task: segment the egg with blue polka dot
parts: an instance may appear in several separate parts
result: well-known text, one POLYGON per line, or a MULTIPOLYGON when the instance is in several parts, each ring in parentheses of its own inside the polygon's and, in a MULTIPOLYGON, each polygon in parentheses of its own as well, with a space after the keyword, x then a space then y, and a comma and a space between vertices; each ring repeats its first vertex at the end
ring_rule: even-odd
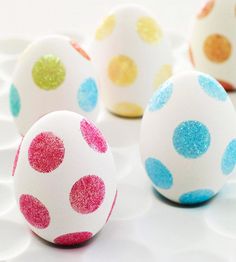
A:
POLYGON ((149 102, 144 113, 141 126, 140 143, 140 149, 144 170, 155 188, 162 195, 172 201, 185 205, 194 205, 206 202, 216 195, 227 181, 230 176, 236 172, 236 114, 232 102, 221 84, 209 75, 196 71, 188 71, 177 74, 169 79, 154 93, 149 102))
POLYGON ((97 118, 99 107, 99 94, 98 83, 94 69, 89 56, 81 47, 78 43, 65 36, 52 35, 40 38, 32 42, 19 57, 13 76, 9 94, 9 106, 12 115, 18 128, 20 134, 24 135, 34 122, 44 115, 50 112, 60 110, 67 110, 79 113, 93 121, 97 118))

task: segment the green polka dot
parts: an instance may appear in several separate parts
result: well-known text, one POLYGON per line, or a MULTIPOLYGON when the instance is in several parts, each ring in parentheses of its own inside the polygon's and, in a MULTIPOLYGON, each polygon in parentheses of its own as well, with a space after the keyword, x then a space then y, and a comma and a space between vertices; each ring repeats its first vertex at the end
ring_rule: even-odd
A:
POLYGON ((14 117, 18 117, 18 114, 19 116, 21 106, 19 93, 15 86, 14 85, 13 83, 10 88, 10 94, 9 98, 10 108, 11 112, 14 117))
POLYGON ((56 56, 52 55, 45 55, 43 56, 37 60, 33 67, 32 72, 32 76, 35 83, 38 87, 44 90, 53 90, 57 88, 64 82, 66 74, 66 71, 64 66, 60 59, 56 56))

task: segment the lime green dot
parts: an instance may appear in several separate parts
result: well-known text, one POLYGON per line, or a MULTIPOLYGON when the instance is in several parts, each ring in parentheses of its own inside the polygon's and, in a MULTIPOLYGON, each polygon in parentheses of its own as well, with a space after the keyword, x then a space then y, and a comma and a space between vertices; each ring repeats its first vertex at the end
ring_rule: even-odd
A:
POLYGON ((58 88, 63 82, 65 78, 66 73, 65 68, 63 64, 59 58, 53 55, 45 55, 43 56, 37 60, 33 67, 32 72, 32 76, 35 83, 39 88, 46 90, 52 90, 58 88))

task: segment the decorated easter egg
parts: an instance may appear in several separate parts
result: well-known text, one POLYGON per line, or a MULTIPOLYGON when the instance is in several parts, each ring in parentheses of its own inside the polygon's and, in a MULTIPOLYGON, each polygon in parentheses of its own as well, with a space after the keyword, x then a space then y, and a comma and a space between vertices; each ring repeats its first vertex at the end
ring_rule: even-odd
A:
POLYGON ((81 243, 93 237, 104 225, 108 220, 111 214, 116 198, 115 168, 113 160, 112 154, 106 141, 101 132, 97 129, 93 123, 76 113, 68 111, 57 111, 46 115, 36 122, 29 130, 23 139, 15 160, 13 171, 15 189, 16 197, 16 201, 22 214, 32 231, 42 238, 53 243, 60 245, 73 245, 81 243))
POLYGON ((208 75, 196 71, 187 71, 174 76, 164 83, 160 89, 155 92, 148 105, 145 111, 142 122, 141 129, 140 147, 142 159, 146 172, 156 190, 165 197, 173 201, 183 204, 197 204, 208 200, 214 196, 222 187, 230 175, 234 173, 234 168, 236 164, 236 116, 234 108, 227 94, 221 85, 214 79, 208 75))
POLYGON ((24 135, 31 125, 42 116, 50 112, 58 110, 68 110, 77 112, 95 121, 98 111, 98 87, 94 71, 89 57, 85 51, 75 42, 64 36, 48 36, 33 42, 23 53, 19 58, 13 77, 12 83, 10 89, 10 95, 9 100, 11 112, 14 118, 20 133, 24 135))
POLYGON ((235 72, 236 60, 236 54, 234 51, 236 47, 236 38, 235 34, 236 20, 236 0, 209 0, 200 11, 198 14, 193 28, 189 51, 192 62, 196 69, 211 75, 219 81, 227 91, 230 91, 236 89, 236 76, 235 72))
POLYGON ((172 75, 172 61, 168 43, 164 33, 153 15, 143 8, 135 5, 125 5, 117 8, 110 12, 98 27, 96 31, 93 43, 91 45, 91 51, 95 68, 98 72, 102 96, 105 105, 109 111, 120 116, 127 117, 139 117, 143 115, 143 111, 152 93, 167 79, 172 75))

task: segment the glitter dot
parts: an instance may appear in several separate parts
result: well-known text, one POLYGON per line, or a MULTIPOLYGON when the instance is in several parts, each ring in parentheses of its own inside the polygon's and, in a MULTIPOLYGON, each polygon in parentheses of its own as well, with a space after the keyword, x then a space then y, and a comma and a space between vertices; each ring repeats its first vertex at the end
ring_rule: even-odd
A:
POLYGON ((135 80, 138 72, 137 67, 135 63, 132 59, 127 56, 121 55, 112 58, 109 64, 108 69, 108 75, 111 81, 116 85, 122 87, 128 86, 134 83, 135 80))
POLYGON ((154 19, 150 17, 140 17, 137 22, 136 27, 138 34, 142 40, 149 44, 156 43, 160 42, 160 41, 162 38, 162 32, 160 28, 154 19))
POLYGON ((184 205, 190 205, 199 204, 209 200, 211 198, 216 194, 211 190, 207 189, 200 189, 198 190, 192 191, 181 195, 179 199, 179 202, 184 205))
POLYGON ((89 240, 90 239, 92 238, 93 234, 90 232, 77 232, 75 233, 70 233, 62 235, 54 239, 54 243, 58 245, 68 246, 77 245, 89 240))
POLYGON ((71 41, 71 44, 74 49, 78 52, 81 54, 79 55, 82 55, 85 59, 90 60, 90 58, 88 54, 82 49, 76 41, 71 41))
POLYGON ((167 81, 156 91, 149 102, 148 106, 148 110, 152 112, 160 109, 166 105, 166 104, 170 98, 173 92, 173 85, 171 82, 167 81))
POLYGON ((15 86, 14 85, 13 83, 10 88, 10 97, 9 95, 10 108, 11 112, 14 117, 18 117, 18 116, 20 112, 21 105, 19 93, 15 86))
POLYGON ((15 172, 17 165, 19 156, 21 145, 23 141, 23 139, 22 139, 18 147, 15 157, 13 165, 12 176, 16 175, 15 174, 15 172))
POLYGON ((117 196, 118 192, 116 190, 116 193, 111 207, 110 211, 106 220, 106 224, 108 222, 110 218, 114 208, 117 198, 117 196))
POLYGON ((222 63, 226 61, 230 56, 232 51, 232 47, 230 42, 225 36, 218 34, 214 34, 207 37, 204 43, 204 52, 207 57, 211 62, 218 63, 222 63))
POLYGON ((215 0, 209 0, 205 5, 197 16, 199 19, 205 18, 205 17, 209 15, 213 8, 215 4, 215 0))
POLYGON ((172 187, 173 183, 173 179, 172 175, 165 165, 160 161, 154 158, 147 158, 145 162, 145 168, 147 173, 149 177, 156 187, 163 189, 169 189, 172 187))
POLYGON ((92 123, 87 121, 88 120, 83 119, 80 124, 81 134, 82 132, 83 137, 88 145, 94 150, 101 153, 105 153, 107 150, 107 144, 102 134, 92 123))
POLYGON ((231 84, 225 81, 217 79, 218 82, 223 86, 226 91, 231 91, 235 90, 235 87, 231 84))
POLYGON ((19 200, 20 210, 24 216, 27 221, 33 226, 37 228, 42 229, 47 228, 50 222, 50 216, 48 211, 44 204, 43 204, 36 198, 30 195, 28 195, 22 194, 19 200))
POLYGON ((190 62, 191 62, 194 67, 195 65, 193 54, 192 49, 193 48, 189 47, 189 56, 190 62))
POLYGON ((162 66, 156 75, 154 81, 154 87, 155 89, 160 87, 163 83, 171 77, 172 73, 172 66, 168 64, 166 64, 162 66))
POLYGON ((53 55, 45 55, 36 61, 36 62, 33 67, 32 72, 32 76, 35 83, 38 87, 44 90, 53 90, 59 87, 64 81, 66 73, 65 68, 60 59, 60 58, 57 57, 53 55))
POLYGON ((115 27, 116 21, 115 16, 111 15, 112 16, 109 16, 105 19, 101 25, 96 31, 96 40, 102 40, 112 34, 113 31, 115 27))
POLYGON ((82 214, 86 214, 91 213, 97 210, 103 202, 105 194, 105 185, 103 181, 100 177, 93 175, 89 175, 81 178, 74 184, 71 190, 69 198, 70 198, 70 202, 73 209, 77 212, 82 214))
POLYGON ((216 80, 209 76, 203 75, 199 75, 198 77, 198 81, 203 90, 211 97, 216 99, 220 101, 224 101, 229 97, 223 88, 216 80))
POLYGON ((112 107, 112 109, 111 111, 115 114, 116 114, 120 116, 127 117, 131 118, 140 117, 143 115, 143 111, 142 107, 136 104, 127 102, 124 102, 116 104, 112 107))
POLYGON ((32 168, 39 172, 44 173, 48 173, 56 169, 62 162, 64 157, 65 151, 64 145, 62 140, 51 132, 42 132, 34 138, 30 145, 28 152, 28 159, 30 164, 32 168))
POLYGON ((233 171, 236 164, 236 139, 234 139, 230 141, 230 142, 227 146, 223 155, 221 163, 221 168, 224 175, 229 175, 233 171))
POLYGON ((174 132, 173 139, 173 144, 175 148, 178 153, 186 158, 190 158, 194 159, 199 157, 205 153, 208 149, 210 145, 210 134, 207 127, 203 124, 201 122, 197 121, 189 120, 191 121, 185 121, 178 125, 174 132))
POLYGON ((91 78, 87 78, 81 85, 77 93, 77 100, 80 107, 80 108, 86 112, 91 112, 96 107, 98 99, 98 91, 97 86, 95 80, 91 78))

